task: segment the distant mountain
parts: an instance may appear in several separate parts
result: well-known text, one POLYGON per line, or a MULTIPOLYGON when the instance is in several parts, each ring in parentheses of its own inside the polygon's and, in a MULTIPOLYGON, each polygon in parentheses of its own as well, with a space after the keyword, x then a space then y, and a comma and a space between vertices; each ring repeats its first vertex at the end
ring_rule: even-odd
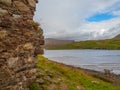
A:
POLYGON ((116 38, 120 38, 120 34, 116 36, 114 37, 116 38))
POLYGON ((47 49, 56 47, 69 44, 74 42, 74 40, 62 40, 51 38, 46 38, 45 41, 45 48, 47 48, 47 49))

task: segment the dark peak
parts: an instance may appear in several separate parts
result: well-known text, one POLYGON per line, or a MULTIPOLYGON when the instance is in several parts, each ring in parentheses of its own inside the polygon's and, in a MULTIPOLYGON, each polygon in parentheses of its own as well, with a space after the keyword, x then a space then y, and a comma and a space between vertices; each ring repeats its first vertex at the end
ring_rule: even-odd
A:
POLYGON ((120 38, 120 34, 119 33, 116 37, 115 35, 115 38, 120 38))

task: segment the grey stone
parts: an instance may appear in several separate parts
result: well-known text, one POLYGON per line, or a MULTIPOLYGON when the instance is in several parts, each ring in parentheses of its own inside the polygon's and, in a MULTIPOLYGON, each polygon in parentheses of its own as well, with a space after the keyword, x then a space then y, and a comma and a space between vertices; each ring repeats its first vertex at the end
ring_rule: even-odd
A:
POLYGON ((9 69, 10 68, 15 68, 18 64, 18 57, 14 58, 11 58, 7 61, 9 69))
POLYGON ((13 14, 13 18, 16 19, 21 18, 21 15, 19 15, 13 14))
POLYGON ((95 84, 99 84, 99 81, 90 81, 95 84))
POLYGON ((43 78, 46 79, 44 80, 51 81, 51 78, 48 76, 47 76, 43 78))
POLYGON ((41 78, 39 79, 37 79, 36 82, 40 84, 44 84, 46 82, 41 78))
POLYGON ((49 90, 58 90, 57 87, 57 85, 53 84, 51 84, 48 86, 49 90), (50 87, 50 88, 49 89, 49 87, 50 87))

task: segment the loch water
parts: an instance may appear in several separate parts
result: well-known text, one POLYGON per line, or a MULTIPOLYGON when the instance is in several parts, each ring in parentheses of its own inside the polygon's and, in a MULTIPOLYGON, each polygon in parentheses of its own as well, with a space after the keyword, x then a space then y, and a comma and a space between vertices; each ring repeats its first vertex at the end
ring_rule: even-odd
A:
POLYGON ((50 59, 51 60, 62 63, 69 65, 72 65, 78 67, 94 70, 99 71, 104 71, 104 69, 107 69, 112 70, 110 71, 116 74, 120 74, 120 50, 45 50, 44 52, 44 56, 50 59))

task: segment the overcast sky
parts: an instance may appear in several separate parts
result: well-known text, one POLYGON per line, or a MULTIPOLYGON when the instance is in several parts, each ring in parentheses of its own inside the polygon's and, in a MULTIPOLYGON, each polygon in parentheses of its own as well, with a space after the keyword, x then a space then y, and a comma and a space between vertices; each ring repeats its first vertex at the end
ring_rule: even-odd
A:
POLYGON ((120 34, 120 0, 39 0, 39 2, 37 5, 37 6, 34 18, 35 21, 40 23, 42 28, 44 31, 44 36, 47 38, 67 39, 72 40, 81 40, 98 39, 102 39, 111 38, 117 35, 118 34, 120 34))

